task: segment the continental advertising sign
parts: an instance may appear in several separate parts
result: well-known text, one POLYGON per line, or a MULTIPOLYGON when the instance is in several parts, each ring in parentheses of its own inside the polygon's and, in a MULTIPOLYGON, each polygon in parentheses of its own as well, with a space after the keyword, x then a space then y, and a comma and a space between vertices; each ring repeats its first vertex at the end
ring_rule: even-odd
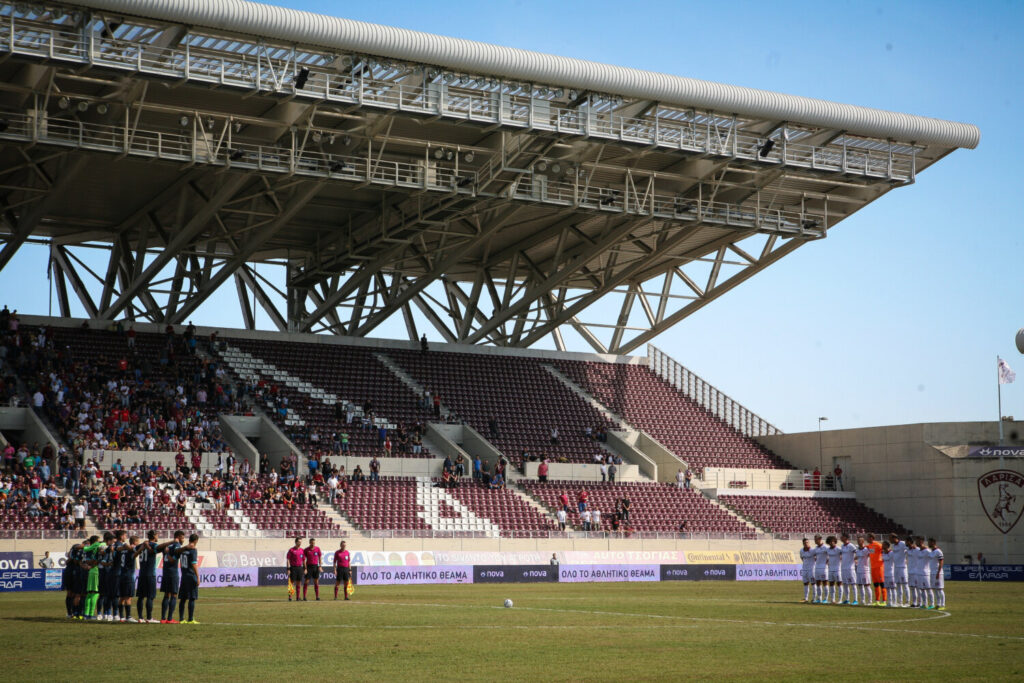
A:
POLYGON ((690 564, 730 564, 734 565, 747 564, 795 564, 800 562, 794 551, 778 550, 776 551, 685 551, 686 562, 690 564))

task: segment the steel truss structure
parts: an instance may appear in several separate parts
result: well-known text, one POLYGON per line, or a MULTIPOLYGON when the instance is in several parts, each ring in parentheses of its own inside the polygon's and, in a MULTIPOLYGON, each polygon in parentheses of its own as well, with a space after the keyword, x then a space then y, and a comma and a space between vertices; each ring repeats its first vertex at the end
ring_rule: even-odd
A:
POLYGON ((257 303, 276 329, 365 336, 393 317, 402 319, 412 340, 425 320, 445 341, 527 347, 548 336, 562 350, 564 329, 572 329, 598 352, 628 353, 804 244, 824 238, 837 223, 893 188, 913 183, 917 173, 955 149, 957 145, 874 138, 802 123, 753 117, 464 72, 377 55, 345 53, 63 5, 0 2, 0 270, 27 241, 47 244, 60 313, 69 317, 75 300, 91 318, 183 323, 232 279, 245 325, 254 328, 257 303), (618 316, 592 315, 597 301, 616 303, 618 316), (284 272, 281 279, 268 278, 266 265, 284 272), (105 253, 105 267, 96 267, 96 249, 105 253))

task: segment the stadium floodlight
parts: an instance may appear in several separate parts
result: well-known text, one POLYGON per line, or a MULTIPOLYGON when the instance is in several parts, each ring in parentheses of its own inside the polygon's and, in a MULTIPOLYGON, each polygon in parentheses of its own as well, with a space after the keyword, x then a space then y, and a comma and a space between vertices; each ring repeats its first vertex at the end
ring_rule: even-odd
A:
POLYGON ((467 163, 472 163, 474 160, 475 156, 473 152, 467 152, 464 156, 464 161, 467 163))
POLYGON ((63 96, 58 99, 57 106, 62 110, 67 110, 70 106, 70 100, 67 96, 63 96))
POLYGON ((102 115, 106 115, 110 109, 106 103, 102 103, 97 106, 96 110, 98 114, 102 115))
POLYGON ((433 153, 433 155, 436 160, 440 160, 444 158, 445 152, 443 148, 437 148, 433 153))
POLYGON ((543 173, 543 172, 547 171, 548 167, 547 163, 542 160, 536 164, 535 169, 539 172, 543 173))
POLYGON ((190 121, 189 117, 184 115, 179 118, 179 123, 181 127, 186 127, 189 125, 190 121))
POLYGON ((759 156, 762 158, 767 157, 773 149, 775 145, 775 141, 771 139, 767 139, 760 147, 759 156))
POLYGON ((76 103, 76 110, 80 113, 85 113, 88 109, 89 103, 83 100, 76 103))
POLYGON ((300 90, 304 88, 306 84, 309 77, 310 73, 309 69, 303 66, 297 73, 294 80, 294 84, 295 88, 300 90))

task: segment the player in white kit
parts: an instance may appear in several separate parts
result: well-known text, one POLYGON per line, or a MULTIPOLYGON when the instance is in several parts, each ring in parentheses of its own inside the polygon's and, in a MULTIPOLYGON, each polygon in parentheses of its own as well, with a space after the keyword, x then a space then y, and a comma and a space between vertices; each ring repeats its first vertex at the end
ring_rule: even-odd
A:
POLYGON ((915 608, 919 606, 921 594, 919 588, 917 573, 918 562, 919 558, 915 540, 912 536, 907 539, 907 545, 908 583, 910 595, 909 600, 910 607, 915 608))
POLYGON ((869 562, 870 564, 871 549, 867 547, 864 536, 858 536, 858 546, 855 553, 856 563, 856 577, 857 591, 859 595, 855 594, 857 599, 851 603, 855 605, 862 601, 864 605, 870 605, 872 597, 872 591, 870 569, 869 562))
POLYGON ((928 573, 934 598, 934 602, 930 608, 945 609, 944 576, 943 570, 944 562, 944 555, 941 549, 937 546, 937 542, 935 538, 929 538, 927 555, 928 561, 928 573))
POLYGON ((893 566, 894 582, 897 598, 895 601, 889 601, 894 605, 898 607, 909 607, 909 597, 907 567, 907 545, 895 534, 890 534, 890 543, 893 556, 893 566))
POLYGON ((837 545, 837 540, 835 536, 827 536, 826 541, 827 547, 826 552, 828 568, 828 580, 827 603, 832 604, 838 604, 840 598, 839 594, 841 590, 840 563, 840 549, 837 545))
POLYGON ((897 605, 897 597, 895 592, 894 573, 894 556, 891 549, 892 547, 889 541, 882 541, 882 548, 883 574, 884 583, 886 590, 886 607, 892 607, 897 605))
POLYGON ((856 547, 849 541, 849 535, 845 533, 841 535, 842 544, 840 547, 840 578, 841 584, 840 588, 842 604, 856 603, 855 584, 855 561, 856 547))
POLYGON ((932 588, 932 576, 929 570, 930 556, 924 537, 917 537, 918 559, 918 573, 920 585, 924 598, 919 608, 928 609, 934 605, 934 598, 932 588))
POLYGON ((801 576, 804 588, 804 594, 803 603, 808 603, 811 599, 811 593, 813 581, 814 551, 811 546, 809 539, 803 538, 803 546, 799 552, 802 564, 801 571, 801 576))
POLYGON ((814 539, 815 541, 815 546, 812 550, 814 557, 813 578, 815 583, 814 590, 814 604, 824 604, 826 601, 827 561, 827 547, 823 544, 821 535, 816 535, 814 539))

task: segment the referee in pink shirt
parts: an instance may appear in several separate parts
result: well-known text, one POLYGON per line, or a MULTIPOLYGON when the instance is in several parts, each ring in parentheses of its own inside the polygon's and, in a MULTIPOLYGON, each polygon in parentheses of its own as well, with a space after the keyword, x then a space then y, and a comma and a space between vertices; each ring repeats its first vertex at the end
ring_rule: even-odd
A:
MULTIPOLYGON (((294 542, 294 546, 288 550, 286 557, 288 568, 290 584, 294 587, 297 601, 299 588, 303 581, 304 577, 305 551, 301 546, 302 538, 296 538, 294 542)), ((289 592, 288 601, 292 599, 291 592, 289 592)))
POLYGON ((334 600, 338 598, 339 585, 343 584, 344 588, 344 600, 349 600, 348 587, 351 580, 350 558, 350 554, 346 547, 345 541, 341 541, 339 549, 334 554, 334 562, 336 573, 336 580, 334 588, 334 600))

